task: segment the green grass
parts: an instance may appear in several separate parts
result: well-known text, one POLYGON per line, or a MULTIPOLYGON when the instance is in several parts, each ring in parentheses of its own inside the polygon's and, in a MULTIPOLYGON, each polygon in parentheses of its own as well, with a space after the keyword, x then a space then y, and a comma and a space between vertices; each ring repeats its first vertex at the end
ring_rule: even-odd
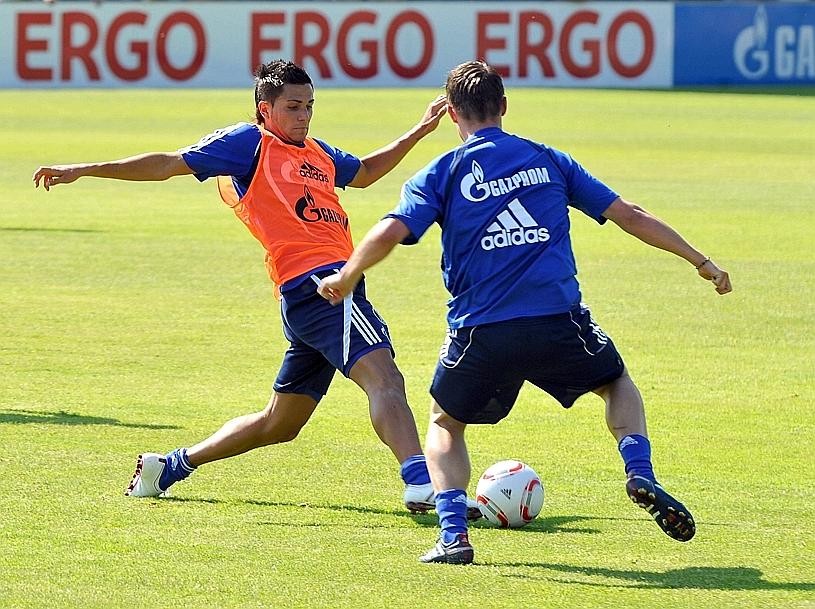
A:
MULTIPOLYGON (((689 92, 512 90, 506 128, 563 148, 628 198, 659 214, 731 272, 735 292, 720 298, 686 263, 574 214, 574 236, 584 295, 602 326, 614 337, 646 399, 657 472, 695 512, 700 531, 689 545, 671 541, 624 497, 621 464, 596 399, 586 397, 567 413, 541 392, 525 389, 512 415, 499 425, 467 432, 475 472, 502 458, 523 458, 541 474, 547 493, 543 515, 526 529, 506 532, 477 524, 472 534, 479 564, 468 568, 418 565, 415 557, 432 544, 436 533, 434 517, 409 517, 401 506, 397 466, 370 428, 364 394, 340 377, 298 440, 203 467, 168 500, 131 500, 122 496, 138 452, 192 444, 232 417, 263 407, 285 346, 260 247, 218 199, 213 185, 181 177, 156 185, 86 179, 48 193, 34 190, 29 177, 40 164, 100 160, 184 146, 210 130, 251 116, 246 91, 123 91, 0 91, 0 337, 0 607, 388 607, 417 609, 440 606, 519 607, 814 608, 815 604, 815 413, 815 248, 815 105, 811 96, 689 92)), ((427 388, 444 330, 444 293, 438 273, 438 232, 413 248, 403 248, 369 273, 369 294, 390 324, 420 431, 426 430, 427 388)), ((363 155, 408 129, 435 91, 320 90, 312 133, 344 149, 363 155)), ((341 195, 358 237, 397 201, 400 183, 428 160, 458 142, 447 121, 390 175, 366 191, 350 190, 341 195)))

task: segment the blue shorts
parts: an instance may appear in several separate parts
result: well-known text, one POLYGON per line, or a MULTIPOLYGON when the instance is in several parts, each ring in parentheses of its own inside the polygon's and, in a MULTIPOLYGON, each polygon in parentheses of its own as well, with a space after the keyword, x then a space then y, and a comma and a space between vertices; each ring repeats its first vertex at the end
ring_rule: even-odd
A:
POLYGON ((387 326, 366 298, 364 280, 360 281, 355 290, 342 304, 334 306, 317 293, 319 279, 336 271, 319 271, 292 288, 281 290, 281 310, 284 335, 291 344, 286 352, 273 389, 281 393, 307 394, 318 401, 325 395, 333 378, 335 370, 339 370, 346 376, 357 361, 366 354, 376 349, 387 348, 393 352, 387 326))
POLYGON ((450 331, 442 349, 430 391, 432 396, 447 414, 464 423, 496 423, 508 415, 514 404, 524 381, 529 381, 554 397, 566 408, 570 408, 578 397, 613 381, 623 374, 624 364, 612 341, 592 319, 588 309, 581 306, 563 314, 517 319, 450 331))

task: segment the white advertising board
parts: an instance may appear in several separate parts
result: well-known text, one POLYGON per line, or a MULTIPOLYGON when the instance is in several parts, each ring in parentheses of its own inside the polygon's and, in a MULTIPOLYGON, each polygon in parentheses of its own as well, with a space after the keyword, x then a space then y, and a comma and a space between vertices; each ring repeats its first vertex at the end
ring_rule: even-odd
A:
POLYGON ((304 66, 320 86, 440 86, 451 66, 478 57, 498 67, 509 86, 671 87, 673 74, 673 4, 660 2, 598 3, 461 2, 349 3, 294 2, 288 3, 218 2, 116 3, 62 2, 52 4, 0 3, 0 87, 243 87, 250 83, 253 67, 261 62, 282 56, 304 66))

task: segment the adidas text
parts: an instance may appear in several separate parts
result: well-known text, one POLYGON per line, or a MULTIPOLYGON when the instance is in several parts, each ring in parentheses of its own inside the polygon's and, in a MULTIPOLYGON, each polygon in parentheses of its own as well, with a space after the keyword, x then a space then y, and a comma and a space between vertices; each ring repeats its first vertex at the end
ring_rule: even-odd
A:
POLYGON ((550 237, 548 230, 545 228, 528 228, 530 229, 504 230, 496 234, 485 235, 481 240, 482 249, 489 251, 498 248, 528 244, 540 243, 548 241, 550 237))

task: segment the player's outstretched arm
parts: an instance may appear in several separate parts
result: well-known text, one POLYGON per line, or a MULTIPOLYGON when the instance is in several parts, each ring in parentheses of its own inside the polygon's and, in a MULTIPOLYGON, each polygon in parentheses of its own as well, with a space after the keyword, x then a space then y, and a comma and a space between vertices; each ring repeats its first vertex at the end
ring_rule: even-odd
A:
POLYGON ((180 154, 176 152, 153 152, 113 161, 39 167, 32 176, 36 188, 41 185, 48 191, 52 186, 71 183, 82 177, 93 177, 135 181, 161 181, 177 175, 187 175, 193 173, 180 154))
POLYGON ((700 276, 713 282, 716 290, 719 294, 725 294, 732 291, 731 283, 727 272, 719 267, 709 258, 693 247, 676 231, 666 223, 634 203, 618 198, 609 207, 602 215, 612 221, 625 231, 651 246, 668 251, 690 262, 695 268, 700 276))
POLYGON ((323 279, 318 289, 319 294, 333 304, 338 304, 349 294, 353 291, 365 271, 386 257, 395 247, 410 235, 410 231, 402 221, 392 218, 385 218, 371 228, 353 252, 339 273, 327 277, 323 279))
POLYGON ((372 184, 395 168, 398 164, 415 145, 421 139, 436 129, 447 108, 446 99, 443 95, 434 99, 428 106, 420 121, 410 130, 396 140, 362 158, 360 168, 349 186, 363 188, 372 184))

